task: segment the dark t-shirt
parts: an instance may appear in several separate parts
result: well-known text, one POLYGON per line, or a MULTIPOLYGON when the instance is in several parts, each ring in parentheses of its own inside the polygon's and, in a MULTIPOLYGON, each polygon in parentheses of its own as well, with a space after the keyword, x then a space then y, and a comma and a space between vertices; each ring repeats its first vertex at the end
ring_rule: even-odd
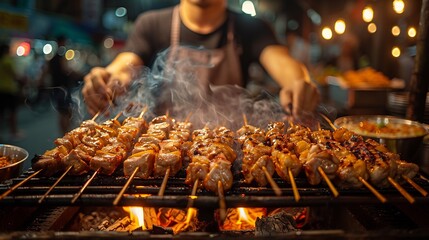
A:
MULTIPOLYGON (((236 13, 228 10, 229 13, 227 21, 212 33, 204 34, 199 34, 188 29, 182 22, 180 26, 180 44, 188 46, 203 47, 209 49, 221 48, 227 41, 228 20, 234 19, 234 39, 240 50, 240 58, 242 71, 245 83, 247 81, 249 64, 253 62, 257 62, 262 51, 267 45, 279 44, 271 28, 263 21, 259 19, 251 17, 248 15, 236 13)), ((140 56, 146 65, 151 66, 156 58, 157 54, 170 46, 171 39, 171 25, 173 8, 149 11, 140 15, 137 19, 133 30, 128 39, 124 50, 133 52, 140 56)))

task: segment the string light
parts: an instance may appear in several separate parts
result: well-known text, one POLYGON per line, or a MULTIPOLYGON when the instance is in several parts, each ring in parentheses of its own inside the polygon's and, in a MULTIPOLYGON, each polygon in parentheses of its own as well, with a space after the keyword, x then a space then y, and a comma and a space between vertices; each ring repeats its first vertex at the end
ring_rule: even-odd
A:
POLYGON ((396 13, 401 14, 404 12, 405 4, 403 1, 404 0, 394 0, 393 3, 393 8, 396 13))
POLYGON ((416 37, 417 32, 415 28, 413 27, 409 27, 408 30, 408 35, 411 39, 412 38, 416 37))
POLYGON ((362 17, 365 22, 371 22, 373 20, 374 14, 372 7, 368 6, 367 7, 366 6, 362 12, 362 17))
POLYGON ((346 24, 344 20, 340 19, 339 19, 335 22, 334 29, 337 34, 342 34, 344 33, 346 28, 346 24))
POLYGON ((391 30, 392 35, 395 36, 399 36, 401 31, 400 32, 400 28, 397 26, 393 26, 391 30))
POLYGON ((333 36, 332 31, 329 27, 324 27, 322 30, 322 37, 327 40, 330 40, 332 37, 333 36))
POLYGON ((369 23, 367 28, 369 33, 375 33, 377 31, 377 27, 375 23, 369 23))
POLYGON ((400 48, 395 46, 396 47, 393 47, 391 52, 392 56, 397 58, 398 57, 401 55, 401 51, 400 48))

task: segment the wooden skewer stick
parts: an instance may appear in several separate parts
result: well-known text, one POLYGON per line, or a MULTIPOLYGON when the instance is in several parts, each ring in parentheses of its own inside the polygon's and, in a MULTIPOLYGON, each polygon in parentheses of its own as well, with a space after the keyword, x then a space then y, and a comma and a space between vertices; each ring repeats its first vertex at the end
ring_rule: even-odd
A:
POLYGON ((327 116, 321 113, 319 113, 322 118, 324 118, 324 119, 330 126, 333 130, 336 130, 337 128, 327 116))
POLYGON ((417 190, 425 197, 428 195, 428 192, 420 186, 414 181, 412 179, 405 175, 402 175, 402 179, 403 178, 411 185, 417 190))
POLYGON ((168 168, 162 182, 160 189, 158 193, 158 196, 163 196, 166 188, 167 183, 170 173, 170 168, 168 168))
POLYGON ((116 120, 122 115, 122 111, 118 113, 114 118, 114 120, 116 120))
POLYGON ((90 178, 86 182, 82 187, 79 192, 75 194, 71 201, 71 204, 74 204, 79 198, 86 189, 88 186, 99 172, 100 172, 100 168, 96 170, 90 178))
POLYGON ((223 185, 221 181, 218 181, 218 188, 219 206, 219 211, 220 221, 223 223, 226 218, 226 205, 224 193, 223 185))
POLYGON ((191 111, 186 117, 184 122, 187 123, 188 123, 193 113, 191 111))
POLYGON ((0 200, 4 199, 6 197, 15 190, 24 184, 32 178, 34 177, 42 171, 44 169, 41 169, 36 172, 35 172, 20 182, 15 185, 11 188, 5 192, 0 196, 0 200))
POLYGON ((67 174, 73 167, 74 166, 69 166, 66 170, 56 181, 47 191, 39 200, 38 203, 41 204, 50 193, 59 183, 67 174))
POLYGON ((198 188, 199 183, 199 179, 196 179, 196 181, 194 183, 191 194, 189 198, 189 200, 187 206, 188 209, 193 207, 194 199, 196 197, 196 193, 198 188))
POLYGON ((288 171, 290 181, 294 195, 295 200, 297 203, 300 199, 300 195, 298 191, 298 189, 296 185, 296 183, 292 172, 289 167, 287 171, 288 171))
POLYGON ((410 195, 403 187, 392 178, 390 177, 388 177, 388 181, 401 193, 412 205, 415 201, 415 198, 410 195))
MULTIPOLYGON (((132 180, 133 180, 139 169, 138 165, 134 170, 121 190, 118 194, 114 201, 113 200, 113 205, 116 206, 118 204, 126 190, 129 186, 132 180)), ((138 118, 142 118, 143 116, 146 112, 148 108, 149 107, 145 106, 142 111, 138 117, 138 118)))
POLYGON ((146 106, 145 106, 142 111, 138 117, 138 118, 142 118, 143 116, 147 111, 148 107, 146 106))
POLYGON ((277 196, 281 196, 282 194, 282 192, 280 188, 274 180, 268 171, 265 166, 262 166, 262 170, 264 171, 265 176, 270 184, 273 190, 277 196))
POLYGON ((100 111, 98 112, 93 116, 91 120, 93 121, 100 115, 100 111))
POLYGON ((243 113, 243 117, 244 125, 247 126, 248 125, 248 121, 245 113, 243 113))
POLYGON ((358 179, 379 199, 382 203, 384 203, 388 200, 386 198, 373 187, 364 179, 361 177, 358 178, 358 179))
POLYGON ((133 172, 130 176, 125 184, 113 202, 113 205, 116 206, 117 206, 119 202, 123 196, 123 195, 128 188, 131 182, 134 178, 139 169, 139 167, 136 167, 133 172))
POLYGON ((199 179, 196 179, 196 180, 194 183, 192 191, 190 197, 189 195, 189 200, 187 206, 186 222, 185 220, 186 224, 187 223, 191 222, 192 218, 196 216, 197 215, 193 215, 196 213, 196 210, 193 208, 194 200, 196 197, 196 192, 198 187, 199 181, 199 179))
POLYGON ((331 181, 323 170, 322 167, 319 166, 317 169, 319 173, 327 184, 331 191, 334 196, 334 197, 338 197, 339 193, 335 187, 332 183, 331 181))

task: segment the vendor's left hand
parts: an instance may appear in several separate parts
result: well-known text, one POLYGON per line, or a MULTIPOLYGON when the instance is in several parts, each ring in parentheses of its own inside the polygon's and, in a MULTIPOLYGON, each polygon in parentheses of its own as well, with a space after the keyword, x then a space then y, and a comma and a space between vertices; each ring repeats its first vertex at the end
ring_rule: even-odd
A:
POLYGON ((291 113, 293 117, 299 118, 307 113, 311 113, 315 110, 319 103, 320 99, 320 95, 318 90, 316 86, 310 82, 304 81, 294 81, 294 83, 282 88, 279 93, 280 103, 284 109, 288 112, 292 111, 291 113))

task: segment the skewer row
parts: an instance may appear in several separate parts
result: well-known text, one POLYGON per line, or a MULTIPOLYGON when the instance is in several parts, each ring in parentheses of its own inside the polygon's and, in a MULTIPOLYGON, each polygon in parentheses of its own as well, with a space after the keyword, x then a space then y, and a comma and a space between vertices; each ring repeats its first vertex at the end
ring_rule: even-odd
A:
MULTIPOLYGON (((295 200, 299 202, 300 196, 294 179, 297 175, 284 159, 288 159, 283 156, 285 147, 279 148, 279 145, 285 144, 280 142, 289 140, 291 142, 296 143, 294 147, 296 157, 300 160, 301 156, 307 157, 307 160, 301 160, 304 164, 308 162, 312 155, 310 150, 316 146, 320 149, 326 152, 328 145, 331 149, 330 156, 339 159, 346 155, 350 158, 351 154, 351 147, 348 148, 341 145, 353 144, 349 142, 351 134, 348 140, 339 133, 335 131, 330 134, 337 134, 337 140, 334 135, 332 140, 337 142, 333 144, 330 139, 322 137, 327 133, 322 130, 312 132, 298 125, 289 124, 292 126, 284 132, 279 127, 275 125, 270 126, 268 131, 264 137, 269 140, 268 142, 271 149, 271 158, 277 158, 276 169, 277 174, 281 169, 279 176, 286 176, 284 179, 290 183, 294 191, 295 200), (272 149, 283 152, 282 154, 276 153, 273 156, 272 149), (282 171, 281 164, 285 166, 286 171, 282 171), (299 135, 303 132, 307 132, 303 135, 299 135), (309 134, 306 139, 305 134, 309 134)), ((112 147, 112 138, 118 140, 121 132, 123 134, 133 132, 132 137, 125 138, 122 134, 123 142, 134 142, 134 139, 144 128, 140 126, 137 132, 129 127, 117 123, 117 119, 120 115, 119 114, 113 119, 100 124, 93 124, 95 118, 82 123, 78 131, 72 131, 60 140, 56 141, 57 145, 56 149, 51 151, 57 151, 57 155, 51 154, 47 154, 43 157, 56 157, 60 156, 60 149, 65 149, 66 157, 76 149, 82 149, 82 143, 86 143, 84 137, 92 137, 101 141, 109 136, 110 141, 106 141, 105 147, 101 144, 97 145, 99 150, 98 154, 104 150, 106 146, 112 147), (87 131, 88 135, 80 134, 76 134, 84 129, 87 131), (72 139, 71 133, 75 134, 72 139), (67 141, 63 140, 67 137, 67 141)), ((202 166, 205 164, 200 164, 204 159, 201 153, 208 150, 208 143, 201 140, 207 140, 208 138, 217 139, 211 143, 214 147, 212 149, 225 156, 233 156, 235 153, 227 148, 228 144, 233 144, 234 140, 234 136, 224 128, 220 127, 215 134, 206 128, 200 130, 195 132, 193 137, 194 141, 188 154, 191 160, 190 167, 192 163, 202 166), (201 151, 196 155, 194 154, 195 150, 201 151)), ((338 196, 338 192, 330 180, 335 179, 337 184, 341 186, 354 187, 352 184, 357 184, 356 187, 365 186, 382 202, 386 202, 388 200, 378 192, 367 180, 371 181, 372 184, 382 187, 385 186, 373 181, 368 176, 362 175, 354 175, 354 182, 344 178, 342 182, 338 175, 333 174, 328 171, 328 175, 325 171, 325 168, 319 165, 315 172, 326 182, 334 197, 338 196)), ((397 181, 402 178, 412 186, 418 190, 423 196, 427 196, 427 192, 416 183, 412 179, 416 173, 410 173, 406 171, 409 167, 406 163, 396 160, 400 174, 387 177, 385 181, 394 187, 412 204, 415 200, 397 181)), ((103 171, 106 174, 111 174, 116 168, 125 158, 124 154, 120 159, 115 161, 114 167, 109 167, 109 172, 94 164, 90 167, 94 172, 90 179, 84 185, 81 190, 72 198, 72 204, 76 201, 85 189, 95 177, 99 173, 103 171)), ((42 203, 59 182, 68 174, 76 175, 82 168, 74 169, 75 165, 70 163, 77 163, 72 161, 63 165, 67 167, 61 176, 38 201, 42 203)), ((196 184, 199 188, 203 187, 206 181, 203 177, 190 173, 194 170, 188 166, 186 183, 193 187, 196 184)), ((215 188, 206 188, 218 194, 220 201, 220 205, 226 205, 221 203, 224 198, 224 194, 220 194, 219 189, 228 190, 228 182, 217 181, 212 177, 215 188)), ((52 169, 45 169, 41 168, 28 178, 1 195, 0 199, 4 198, 27 181, 37 175, 45 172, 48 176, 54 171, 46 171, 52 169)), ((266 182, 270 184, 277 195, 281 195, 281 191, 276 184, 266 166, 261 167, 261 173, 265 176, 266 182)), ((130 184, 132 179, 139 174, 140 167, 135 167, 130 174, 124 174, 130 177, 114 202, 114 205, 118 204, 120 199, 130 184)), ((174 134, 173 126, 171 129, 172 134, 168 133, 173 137, 182 136, 186 136, 185 131, 190 136, 190 128, 182 127, 189 124, 186 119, 179 131, 181 134, 174 134)), ((377 150, 379 155, 384 154, 388 154, 387 150, 372 142, 366 145, 372 151, 377 150)), ((165 172, 161 171, 160 176, 165 176, 161 189, 165 188, 168 177, 172 168, 164 166, 165 172)), ((368 165, 364 160, 358 159, 356 160, 348 160, 355 165, 359 165, 359 161, 363 161, 366 169, 368 165)), ((168 145, 167 143, 174 142, 174 139, 164 139, 164 143, 160 145, 168 145)), ((136 149, 136 145, 128 147, 127 152, 136 149)), ((244 115, 245 126, 249 127, 247 120, 244 115)), ((219 164, 211 170, 218 170, 219 164)), ((67 158, 63 157, 60 161, 65 162, 67 158)), ((350 134, 346 132, 340 132, 344 135, 350 134)), ((186 141, 182 140, 179 144, 182 144, 186 141)), ((173 151, 169 150, 165 153, 170 153, 173 151)), ((118 155, 116 150, 113 155, 118 155)), ((93 157, 97 156, 97 150, 93 157)), ((221 167, 221 169, 227 169, 227 167, 221 167)), ((208 167, 210 171, 210 160, 208 167)), ((164 191, 160 190, 162 196, 164 191)), ((100 156, 101 160, 106 159, 100 156)), ((182 149, 179 154, 183 154, 182 149)), ((292 155, 289 153, 289 159, 292 155)), ((91 166, 91 160, 88 164, 91 166)), ((181 158, 180 163, 184 160, 181 158)), ((232 161, 226 157, 231 163, 232 161)), ((142 118, 143 113, 139 118, 142 118)), ((154 129, 159 130, 159 127, 154 129)))

